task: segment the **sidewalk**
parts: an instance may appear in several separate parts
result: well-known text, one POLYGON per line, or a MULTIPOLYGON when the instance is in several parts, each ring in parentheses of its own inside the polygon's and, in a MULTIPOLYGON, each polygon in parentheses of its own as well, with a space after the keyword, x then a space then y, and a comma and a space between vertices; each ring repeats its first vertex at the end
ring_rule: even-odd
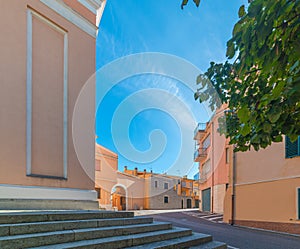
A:
POLYGON ((161 210, 133 210, 135 216, 140 216, 149 215, 165 213, 180 212, 199 211, 198 210, 200 209, 196 208, 192 208, 194 209, 177 209, 161 210))

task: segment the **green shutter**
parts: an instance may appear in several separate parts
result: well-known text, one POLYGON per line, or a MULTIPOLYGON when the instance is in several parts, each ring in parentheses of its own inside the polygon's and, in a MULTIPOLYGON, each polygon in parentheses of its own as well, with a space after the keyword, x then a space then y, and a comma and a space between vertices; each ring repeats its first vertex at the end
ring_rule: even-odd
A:
POLYGON ((286 136, 286 158, 290 158, 300 155, 299 142, 300 139, 296 140, 295 142, 291 142, 288 136, 286 136))

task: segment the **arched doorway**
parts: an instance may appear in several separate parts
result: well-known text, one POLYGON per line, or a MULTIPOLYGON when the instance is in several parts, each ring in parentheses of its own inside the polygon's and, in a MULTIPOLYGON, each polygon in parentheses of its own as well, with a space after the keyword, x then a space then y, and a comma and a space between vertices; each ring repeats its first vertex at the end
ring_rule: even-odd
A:
POLYGON ((112 199, 112 207, 116 208, 118 211, 127 210, 127 191, 125 186, 119 185, 115 185, 112 189, 111 193, 112 199))

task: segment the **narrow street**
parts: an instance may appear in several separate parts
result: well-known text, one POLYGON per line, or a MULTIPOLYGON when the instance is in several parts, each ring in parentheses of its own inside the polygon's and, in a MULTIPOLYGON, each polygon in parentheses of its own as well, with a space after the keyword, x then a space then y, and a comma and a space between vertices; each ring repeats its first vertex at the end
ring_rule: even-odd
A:
POLYGON ((150 214, 156 221, 169 221, 175 226, 189 228, 196 232, 213 235, 214 240, 225 242, 227 243, 229 249, 300 249, 300 235, 299 237, 288 235, 265 231, 258 230, 247 228, 231 226, 224 223, 215 221, 211 215, 212 221, 208 215, 204 215, 197 211, 183 211, 181 212, 173 212, 150 214))

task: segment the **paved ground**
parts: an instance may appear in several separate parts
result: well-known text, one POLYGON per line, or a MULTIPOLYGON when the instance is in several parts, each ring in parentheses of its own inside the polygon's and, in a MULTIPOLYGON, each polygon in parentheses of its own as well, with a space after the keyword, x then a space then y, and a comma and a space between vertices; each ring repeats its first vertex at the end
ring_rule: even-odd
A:
POLYGON ((175 226, 191 228, 193 231, 201 233, 211 234, 215 240, 226 242, 229 246, 228 249, 296 249, 300 249, 300 237, 299 237, 271 232, 233 226, 220 222, 220 216, 208 215, 195 210, 181 210, 155 211, 152 210, 148 211, 135 211, 136 215, 149 215, 158 221, 171 221, 175 226))

